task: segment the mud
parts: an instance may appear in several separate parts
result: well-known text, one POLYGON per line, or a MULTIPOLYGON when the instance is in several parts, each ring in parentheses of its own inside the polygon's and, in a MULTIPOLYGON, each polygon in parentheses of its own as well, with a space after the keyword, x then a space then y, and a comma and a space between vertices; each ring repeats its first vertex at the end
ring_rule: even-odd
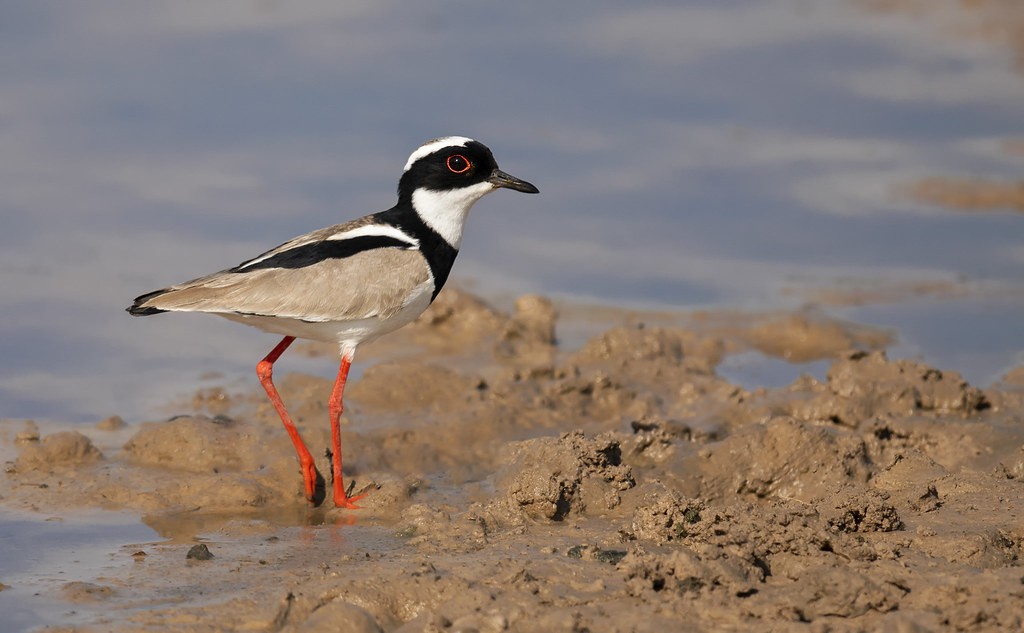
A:
POLYGON ((1006 182, 938 177, 918 181, 909 186, 906 191, 909 196, 923 202, 964 212, 976 212, 996 210, 1010 210, 1024 213, 1024 182, 1006 182))
MULTIPOLYGON (((564 349, 558 335, 579 328, 543 297, 523 297, 507 315, 466 292, 446 291, 422 320, 359 356, 365 370, 348 390, 343 425, 346 476, 368 494, 356 511, 307 506, 292 446, 258 386, 246 391, 204 388, 174 419, 125 423, 112 418, 73 432, 13 420, 0 424, 7 464, 0 507, 74 520, 76 510, 133 510, 165 540, 123 546, 114 568, 97 577, 52 585, 43 596, 76 617, 61 630, 278 631, 663 631, 667 630, 960 631, 1018 630, 1024 623, 1022 480, 1024 476, 1024 367, 985 389, 970 385, 955 372, 885 356, 891 334, 805 312, 760 315, 710 312, 682 317, 620 313, 581 345, 564 349), (829 359, 831 366, 820 378, 805 375, 783 388, 747 390, 717 375, 724 358, 753 350, 782 359, 829 359), (185 558, 198 545, 211 556, 185 558)), ((329 378, 282 373, 278 386, 325 474, 329 378)), ((308 345, 305 353, 324 356, 329 377, 329 349, 308 345)), ((0 578, 10 591, 19 591, 17 578, 0 578)))

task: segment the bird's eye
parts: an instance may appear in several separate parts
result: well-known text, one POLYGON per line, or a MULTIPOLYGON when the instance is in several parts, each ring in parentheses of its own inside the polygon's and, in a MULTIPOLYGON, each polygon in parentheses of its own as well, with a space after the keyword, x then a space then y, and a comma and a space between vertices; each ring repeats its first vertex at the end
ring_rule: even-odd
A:
POLYGON ((448 157, 446 163, 449 170, 456 174, 461 174, 466 172, 473 166, 468 159, 462 155, 456 154, 448 157))

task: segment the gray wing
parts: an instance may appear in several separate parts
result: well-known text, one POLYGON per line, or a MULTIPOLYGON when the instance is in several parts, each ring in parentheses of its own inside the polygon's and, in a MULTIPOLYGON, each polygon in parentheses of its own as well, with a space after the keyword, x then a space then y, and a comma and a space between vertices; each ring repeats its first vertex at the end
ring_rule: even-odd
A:
POLYGON ((387 318, 398 312, 416 289, 432 280, 430 268, 418 248, 418 242, 394 227, 374 225, 368 217, 300 236, 236 267, 141 296, 128 310, 133 314, 142 315, 168 311, 187 311, 260 315, 318 321, 345 321, 375 316, 387 318))

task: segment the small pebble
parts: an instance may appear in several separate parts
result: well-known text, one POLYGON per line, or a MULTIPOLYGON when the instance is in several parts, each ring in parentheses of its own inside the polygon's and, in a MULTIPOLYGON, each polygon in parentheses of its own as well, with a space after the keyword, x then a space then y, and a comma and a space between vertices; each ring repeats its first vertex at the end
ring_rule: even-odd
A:
POLYGON ((209 550, 206 544, 197 544, 188 551, 186 558, 192 560, 199 560, 203 561, 212 559, 214 556, 209 550))

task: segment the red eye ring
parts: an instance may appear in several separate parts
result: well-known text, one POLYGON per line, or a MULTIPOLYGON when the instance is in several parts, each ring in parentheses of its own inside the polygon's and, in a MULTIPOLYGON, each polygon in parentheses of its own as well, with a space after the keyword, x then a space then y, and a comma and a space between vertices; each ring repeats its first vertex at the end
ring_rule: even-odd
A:
POLYGON ((472 163, 464 156, 460 154, 456 154, 448 157, 446 161, 447 168, 453 173, 460 174, 467 172, 472 168, 472 163))

